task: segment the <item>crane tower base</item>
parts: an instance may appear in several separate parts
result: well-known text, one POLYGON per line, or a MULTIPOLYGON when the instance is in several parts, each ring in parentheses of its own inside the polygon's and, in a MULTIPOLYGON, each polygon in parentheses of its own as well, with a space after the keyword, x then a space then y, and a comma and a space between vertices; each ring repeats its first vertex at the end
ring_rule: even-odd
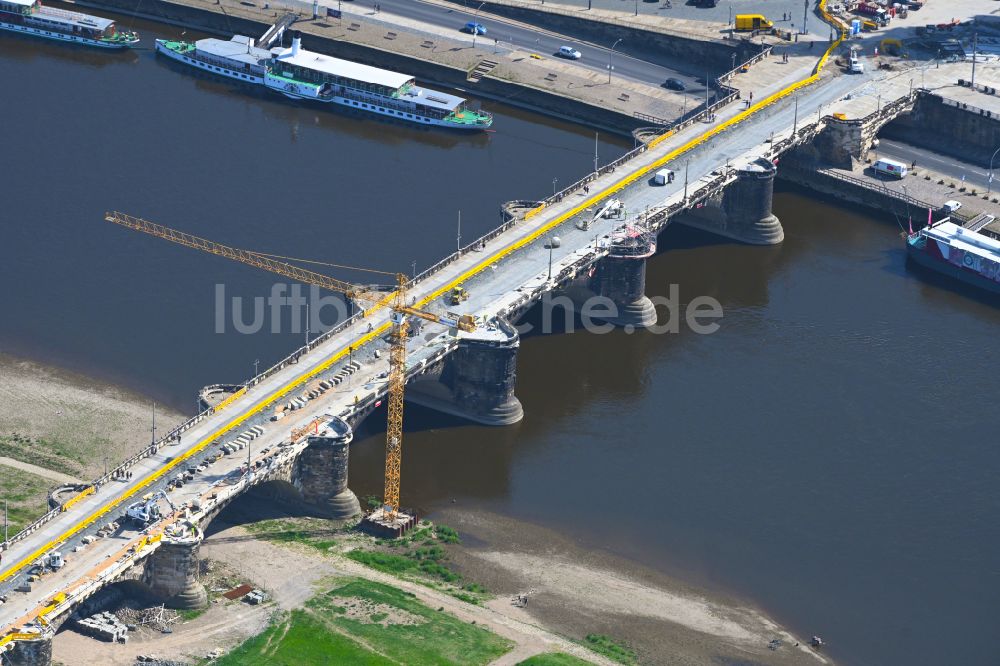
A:
POLYGON ((416 525, 417 520, 416 515, 398 511, 392 519, 383 508, 379 508, 366 516, 359 525, 359 529, 378 537, 385 538, 396 538, 400 537, 416 525))

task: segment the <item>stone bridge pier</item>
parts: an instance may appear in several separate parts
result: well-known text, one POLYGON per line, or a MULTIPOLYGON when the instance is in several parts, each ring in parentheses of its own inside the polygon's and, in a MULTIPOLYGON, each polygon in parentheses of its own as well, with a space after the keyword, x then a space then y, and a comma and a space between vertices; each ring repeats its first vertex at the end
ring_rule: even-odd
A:
POLYGON ((736 169, 737 179, 721 192, 708 198, 700 208, 690 209, 677 217, 678 222, 745 243, 757 245, 769 245, 781 243, 784 238, 784 232, 779 219, 772 213, 773 189, 776 167, 768 159, 760 159, 736 169))
POLYGON ((199 568, 199 548, 205 536, 199 526, 186 522, 181 522, 165 531, 159 546, 146 560, 142 578, 152 595, 170 608, 181 609, 204 608, 208 603, 206 590, 200 581, 199 568))
POLYGON ((362 515, 358 498, 348 487, 349 448, 354 433, 345 421, 333 419, 317 434, 307 437, 308 446, 298 458, 290 471, 290 481, 299 492, 305 504, 321 516, 342 521, 350 520, 362 515))
POLYGON ((655 306, 645 293, 646 279, 646 260, 654 254, 656 249, 655 239, 651 234, 636 232, 627 232, 613 240, 610 253, 596 264, 593 276, 589 280, 589 289, 596 295, 607 298, 614 304, 613 315, 606 318, 609 323, 622 327, 645 328, 656 324, 655 306))
POLYGON ((592 270, 574 280, 559 290, 560 295, 568 297, 577 313, 618 326, 632 329, 649 327, 656 323, 655 306, 645 293, 646 281, 646 260, 656 252, 656 241, 654 235, 638 228, 627 227, 613 234, 610 242, 609 253, 594 264, 592 270))
POLYGON ((473 334, 462 336, 456 349, 436 368, 409 382, 405 391, 407 401, 485 425, 500 426, 516 423, 523 418, 523 407, 514 394, 516 382, 516 361, 520 341, 518 332, 508 321, 500 319, 495 327, 480 330, 473 334))

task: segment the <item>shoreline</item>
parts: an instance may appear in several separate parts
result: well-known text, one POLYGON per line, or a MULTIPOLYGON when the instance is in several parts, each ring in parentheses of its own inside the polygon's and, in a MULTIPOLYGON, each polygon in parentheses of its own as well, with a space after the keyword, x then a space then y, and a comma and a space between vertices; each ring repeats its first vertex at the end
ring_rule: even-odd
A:
POLYGON ((672 663, 713 664, 752 659, 753 663, 784 664, 832 664, 830 657, 807 646, 808 636, 798 636, 767 613, 758 603, 717 587, 707 586, 598 547, 593 547, 549 527, 476 508, 432 511, 428 518, 457 529, 463 540, 450 559, 456 571, 487 586, 497 597, 491 604, 509 604, 509 598, 526 592, 531 600, 524 612, 536 622, 558 633, 580 640, 588 633, 600 633, 628 643, 638 651, 641 663, 672 663), (782 646, 774 650, 767 648, 770 640, 779 638, 782 646))

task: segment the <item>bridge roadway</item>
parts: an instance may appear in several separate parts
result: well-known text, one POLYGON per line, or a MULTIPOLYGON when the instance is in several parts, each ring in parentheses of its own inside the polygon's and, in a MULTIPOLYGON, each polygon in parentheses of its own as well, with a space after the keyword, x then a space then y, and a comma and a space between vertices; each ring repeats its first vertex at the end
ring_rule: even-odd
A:
MULTIPOLYGON (((2 634, 30 625, 56 592, 94 589, 103 583, 102 568, 119 561, 130 567, 155 549, 156 543, 140 546, 141 535, 127 529, 75 550, 83 538, 122 513, 127 504, 216 450, 215 441, 231 439, 251 425, 266 424, 264 438, 253 441, 253 447, 276 447, 292 429, 323 413, 349 417, 385 394, 388 359, 384 337, 390 327, 388 310, 383 308, 325 338, 297 360, 252 385, 247 392, 193 425, 177 441, 134 463, 131 482, 109 481, 14 544, 3 555, 0 584, 9 601, 0 606, 2 634), (353 358, 362 368, 343 384, 277 423, 267 421, 274 405, 299 394, 310 383, 337 371, 353 358), (57 548, 69 557, 67 566, 34 582, 30 592, 14 592, 33 562, 57 548)), ((409 292, 416 302, 433 311, 446 311, 442 296, 458 283, 466 284, 472 296, 458 311, 473 313, 485 322, 515 310, 607 255, 607 239, 620 220, 597 220, 586 233, 574 225, 581 219, 590 219, 595 206, 615 193, 633 212, 690 206, 732 177, 723 164, 737 165, 769 154, 768 136, 777 141, 819 110, 860 91, 881 73, 857 77, 829 76, 798 92, 797 111, 791 98, 764 99, 748 111, 734 105, 720 112, 714 124, 696 124, 668 137, 615 170, 590 182, 591 194, 573 191, 461 255, 416 283, 409 292), (676 169, 679 178, 669 187, 651 187, 646 180, 651 170, 665 165, 676 169), (550 252, 543 243, 552 235, 560 235, 563 244, 550 252), (684 164, 689 168, 688 199, 683 196, 684 164), (548 276, 551 255, 553 279, 548 276)), ((456 340, 441 325, 427 324, 409 346, 408 366, 417 368, 454 348, 456 340)), ((232 476, 246 456, 242 451, 213 464, 173 497, 176 503, 202 495, 232 476)), ((47 614, 50 622, 80 599, 71 598, 47 614)), ((486 324, 485 335, 493 334, 486 324)))

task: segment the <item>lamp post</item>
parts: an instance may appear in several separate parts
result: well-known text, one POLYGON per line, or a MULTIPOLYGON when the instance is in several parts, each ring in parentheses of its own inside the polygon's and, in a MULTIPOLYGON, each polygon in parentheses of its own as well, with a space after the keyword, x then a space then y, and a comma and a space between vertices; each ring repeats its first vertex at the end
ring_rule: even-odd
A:
POLYGON ((620 37, 612 46, 610 50, 609 56, 608 71, 608 83, 611 84, 613 65, 613 55, 615 47, 623 40, 620 37))
POLYGON ((478 36, 479 32, 478 16, 481 9, 485 2, 485 0, 479 6, 476 11, 474 15, 473 28, 473 36, 472 47, 475 48, 476 46, 476 37, 478 36))
POLYGON ((552 182, 553 190, 553 197, 556 193, 556 188, 558 180, 558 178, 553 178, 552 182))
POLYGON ((991 186, 993 178, 993 163, 996 156, 1000 151, 1000 146, 995 151, 991 157, 988 175, 988 194, 991 193, 991 186))

